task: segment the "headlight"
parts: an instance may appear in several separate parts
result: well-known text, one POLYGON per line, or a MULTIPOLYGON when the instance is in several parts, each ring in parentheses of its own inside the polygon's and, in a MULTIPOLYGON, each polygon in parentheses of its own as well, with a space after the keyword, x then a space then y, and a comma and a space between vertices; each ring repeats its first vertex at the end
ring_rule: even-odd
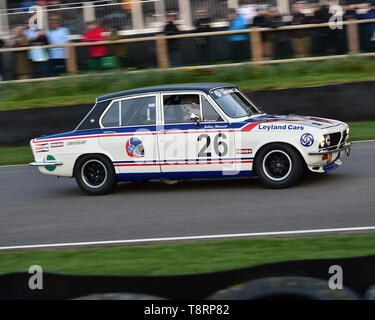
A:
POLYGON ((345 142, 348 142, 349 140, 349 130, 350 132, 349 128, 347 128, 346 133, 345 142))
POLYGON ((320 143, 320 148, 324 148, 329 147, 331 142, 330 141, 330 137, 329 135, 325 135, 321 138, 320 143))

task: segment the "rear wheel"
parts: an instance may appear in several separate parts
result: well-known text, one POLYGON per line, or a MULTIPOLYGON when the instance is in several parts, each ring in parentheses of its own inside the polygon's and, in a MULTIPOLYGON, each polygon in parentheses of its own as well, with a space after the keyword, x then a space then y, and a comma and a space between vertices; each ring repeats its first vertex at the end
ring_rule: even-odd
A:
POLYGON ((101 155, 89 155, 81 158, 77 161, 75 168, 74 175, 78 185, 81 190, 91 195, 100 195, 108 193, 113 190, 116 183, 115 171, 111 162, 105 157, 101 155))
POLYGON ((303 161, 297 151, 293 147, 283 144, 275 143, 266 146, 260 150, 255 162, 255 170, 261 182, 269 188, 287 188, 293 184, 301 177, 303 170, 303 161))

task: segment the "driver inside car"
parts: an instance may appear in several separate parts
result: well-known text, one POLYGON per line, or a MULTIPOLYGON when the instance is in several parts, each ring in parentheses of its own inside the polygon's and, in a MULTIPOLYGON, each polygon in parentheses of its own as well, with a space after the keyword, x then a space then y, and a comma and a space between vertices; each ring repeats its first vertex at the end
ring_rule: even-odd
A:
POLYGON ((190 122, 191 120, 191 114, 193 113, 199 116, 200 114, 200 109, 199 96, 197 95, 182 95, 180 100, 181 110, 183 114, 182 113, 183 122, 190 122))

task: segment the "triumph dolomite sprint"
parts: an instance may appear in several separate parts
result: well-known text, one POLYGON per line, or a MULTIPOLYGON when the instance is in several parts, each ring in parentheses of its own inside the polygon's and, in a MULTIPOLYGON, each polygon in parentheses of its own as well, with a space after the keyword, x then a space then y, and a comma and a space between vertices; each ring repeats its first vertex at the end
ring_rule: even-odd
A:
POLYGON ((74 131, 31 139, 30 143, 35 160, 31 165, 37 166, 42 173, 63 177, 74 177, 82 190, 93 195, 109 193, 119 181, 159 179, 169 184, 183 179, 243 177, 257 176, 263 184, 271 188, 285 188, 290 186, 300 178, 306 168, 312 172, 323 173, 333 170, 342 164, 340 157, 350 154, 349 129, 347 124, 334 120, 308 116, 286 115, 270 115, 265 113, 234 85, 222 83, 202 83, 159 86, 128 90, 98 97, 94 106, 74 131))

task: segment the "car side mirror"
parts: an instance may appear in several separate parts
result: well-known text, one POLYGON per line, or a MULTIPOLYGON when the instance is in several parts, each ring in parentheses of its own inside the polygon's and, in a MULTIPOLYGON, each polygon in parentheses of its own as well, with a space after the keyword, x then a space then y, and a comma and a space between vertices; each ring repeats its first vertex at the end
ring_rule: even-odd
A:
POLYGON ((190 118, 191 120, 196 122, 196 125, 200 125, 201 120, 199 116, 193 113, 191 113, 190 118))

